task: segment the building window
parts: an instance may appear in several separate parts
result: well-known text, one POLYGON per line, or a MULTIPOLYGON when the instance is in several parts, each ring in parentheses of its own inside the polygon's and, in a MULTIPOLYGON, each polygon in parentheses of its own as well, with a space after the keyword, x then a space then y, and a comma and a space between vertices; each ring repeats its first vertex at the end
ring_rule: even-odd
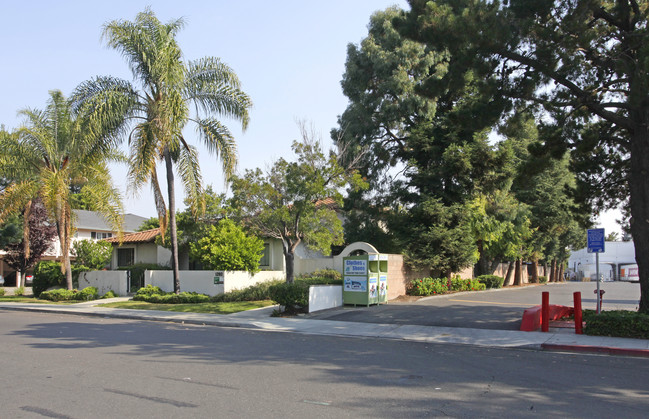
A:
POLYGON ((260 260, 259 265, 263 267, 267 267, 270 266, 270 246, 268 243, 264 243, 263 255, 262 256, 260 260))
POLYGON ((117 249, 117 253, 118 261, 117 265, 120 267, 130 266, 134 264, 134 248, 126 248, 122 249, 117 249))
POLYGON ((91 232, 91 239, 95 239, 100 240, 113 237, 112 236, 112 233, 102 232, 91 232))

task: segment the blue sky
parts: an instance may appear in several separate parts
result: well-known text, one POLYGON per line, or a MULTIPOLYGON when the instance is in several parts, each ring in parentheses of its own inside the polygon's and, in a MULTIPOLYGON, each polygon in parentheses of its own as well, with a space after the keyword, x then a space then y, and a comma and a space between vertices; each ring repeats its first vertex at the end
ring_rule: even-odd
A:
MULTIPOLYGON (((80 82, 98 75, 111 75, 131 80, 131 73, 119 53, 109 49, 100 41, 101 27, 105 22, 116 19, 132 19, 149 4, 162 22, 184 16, 187 24, 177 37, 186 59, 214 56, 219 57, 234 69, 254 103, 249 129, 243 134, 235 121, 223 120, 235 134, 239 149, 239 170, 268 166, 279 157, 292 157, 290 145, 299 135, 295 119, 309 120, 328 145, 330 131, 348 103, 340 88, 348 44, 360 42, 367 34, 367 25, 373 12, 396 4, 405 8, 407 2, 395 0, 264 1, 260 0, 219 1, 58 1, 4 2, 2 7, 3 23, 0 28, 3 64, 0 68, 0 123, 11 129, 21 124, 15 113, 24 107, 44 109, 50 89, 60 89, 67 96, 80 82)), ((212 184, 217 193, 224 191, 224 182, 216 159, 203 150, 200 155, 205 184, 212 184)), ((144 216, 155 216, 155 210, 150 193, 143 189, 139 197, 125 196, 125 211, 144 216)), ((113 170, 114 182, 124 188, 125 167, 117 165, 113 170)), ((193 130, 186 133, 192 138, 193 130)), ((182 195, 176 201, 182 203, 182 195)))
MULTIPOLYGON (((295 119, 311 122, 326 144, 330 144, 329 133, 348 103, 340 88, 348 43, 358 44, 367 34, 367 26, 371 13, 394 5, 407 8, 406 0, 340 0, 318 1, 280 0, 146 1, 134 0, 100 1, 41 1, 5 2, 1 8, 4 19, 0 29, 3 63, 0 67, 0 123, 11 129, 21 124, 15 113, 25 107, 41 109, 45 107, 49 89, 60 89, 66 96, 81 82, 98 75, 110 75, 131 80, 131 72, 118 52, 106 48, 100 41, 101 27, 105 22, 116 19, 133 20, 137 13, 150 6, 162 22, 184 16, 187 26, 179 33, 178 40, 187 60, 213 55, 219 57, 234 69, 254 103, 249 129, 243 134, 234 121, 224 120, 235 135, 239 150, 239 170, 268 167, 278 157, 292 157, 290 145, 299 135, 295 119)), ((124 190, 125 211, 144 216, 155 216, 155 209, 150 191, 144 188, 137 197, 125 191, 125 166, 115 166, 113 170, 114 182, 124 190)), ((202 149, 201 163, 205 184, 212 184, 216 192, 225 192, 224 181, 215 158, 202 149)), ((609 231, 616 228, 613 216, 602 224, 609 231)), ((177 202, 182 203, 182 191, 177 187, 177 202)), ((191 140, 193 131, 186 133, 191 140)))

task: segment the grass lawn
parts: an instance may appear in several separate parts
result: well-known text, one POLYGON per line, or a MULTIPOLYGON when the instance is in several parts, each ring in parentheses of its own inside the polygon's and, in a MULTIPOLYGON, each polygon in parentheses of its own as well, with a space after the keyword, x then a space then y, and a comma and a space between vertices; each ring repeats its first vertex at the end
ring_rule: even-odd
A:
POLYGON ((261 301, 224 302, 214 303, 180 304, 158 304, 139 301, 130 301, 102 304, 103 307, 130 309, 151 310, 182 312, 221 314, 229 314, 259 308, 270 306, 276 304, 272 301, 265 300, 261 301))
POLYGON ((0 302, 28 303, 52 304, 71 304, 81 302, 79 301, 71 301, 53 302, 53 301, 37 299, 32 296, 21 296, 5 295, 0 297, 0 302))
POLYGON ((0 296, 0 302, 19 302, 21 303, 30 302, 28 303, 39 302, 43 300, 38 300, 33 297, 20 296, 8 295, 2 295, 4 296, 0 296))

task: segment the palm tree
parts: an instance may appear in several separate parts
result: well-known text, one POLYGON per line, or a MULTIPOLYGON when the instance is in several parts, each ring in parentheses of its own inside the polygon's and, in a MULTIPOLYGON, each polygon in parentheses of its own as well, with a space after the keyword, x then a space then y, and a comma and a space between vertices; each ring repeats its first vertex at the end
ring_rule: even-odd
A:
POLYGON ((55 223, 62 254, 62 269, 65 273, 68 290, 73 288, 69 252, 71 240, 74 230, 74 216, 71 205, 71 187, 84 185, 93 202, 94 210, 99 211, 116 230, 121 231, 123 216, 120 193, 112 184, 107 161, 119 157, 115 147, 116 131, 110 128, 116 125, 101 121, 92 121, 72 112, 71 106, 60 91, 50 91, 50 98, 44 111, 25 109, 18 113, 25 117, 25 124, 11 135, 3 135, 0 140, 0 177, 10 181, 0 194, 0 222, 10 215, 24 211, 28 214, 33 200, 40 198, 47 210, 49 218, 55 223))
POLYGON ((169 226, 172 249, 172 266, 174 274, 174 292, 180 292, 177 237, 175 213, 174 169, 175 164, 194 215, 204 212, 203 188, 197 149, 186 141, 182 131, 190 121, 195 124, 199 137, 209 151, 219 157, 227 181, 234 173, 237 159, 236 146, 232 133, 213 116, 224 116, 240 122, 245 130, 249 120, 250 98, 242 91, 236 74, 217 58, 209 57, 185 63, 175 37, 184 24, 182 18, 163 25, 148 7, 137 15, 134 22, 121 20, 108 22, 103 28, 103 37, 109 46, 121 52, 131 68, 134 78, 140 85, 140 91, 129 82, 111 77, 99 77, 81 84, 73 95, 76 106, 94 108, 93 121, 119 121, 130 129, 128 140, 130 152, 129 186, 137 192, 147 181, 151 183, 162 232, 169 226), (168 211, 158 182, 157 163, 165 163, 168 194, 168 211))

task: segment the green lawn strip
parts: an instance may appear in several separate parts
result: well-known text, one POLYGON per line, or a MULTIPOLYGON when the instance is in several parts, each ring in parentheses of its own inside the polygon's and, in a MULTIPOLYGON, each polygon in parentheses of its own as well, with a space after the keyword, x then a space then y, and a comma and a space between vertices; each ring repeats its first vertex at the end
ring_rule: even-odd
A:
POLYGON ((168 311, 194 313, 229 314, 259 308, 270 306, 275 304, 273 301, 267 300, 261 301, 224 302, 213 303, 183 304, 157 304, 138 301, 130 301, 101 304, 104 307, 130 309, 168 311))
POLYGON ((19 296, 10 296, 4 295, 6 296, 0 296, 0 302, 26 303, 51 304, 67 305, 82 302, 80 301, 69 301, 55 302, 47 300, 37 299, 33 297, 19 296))

